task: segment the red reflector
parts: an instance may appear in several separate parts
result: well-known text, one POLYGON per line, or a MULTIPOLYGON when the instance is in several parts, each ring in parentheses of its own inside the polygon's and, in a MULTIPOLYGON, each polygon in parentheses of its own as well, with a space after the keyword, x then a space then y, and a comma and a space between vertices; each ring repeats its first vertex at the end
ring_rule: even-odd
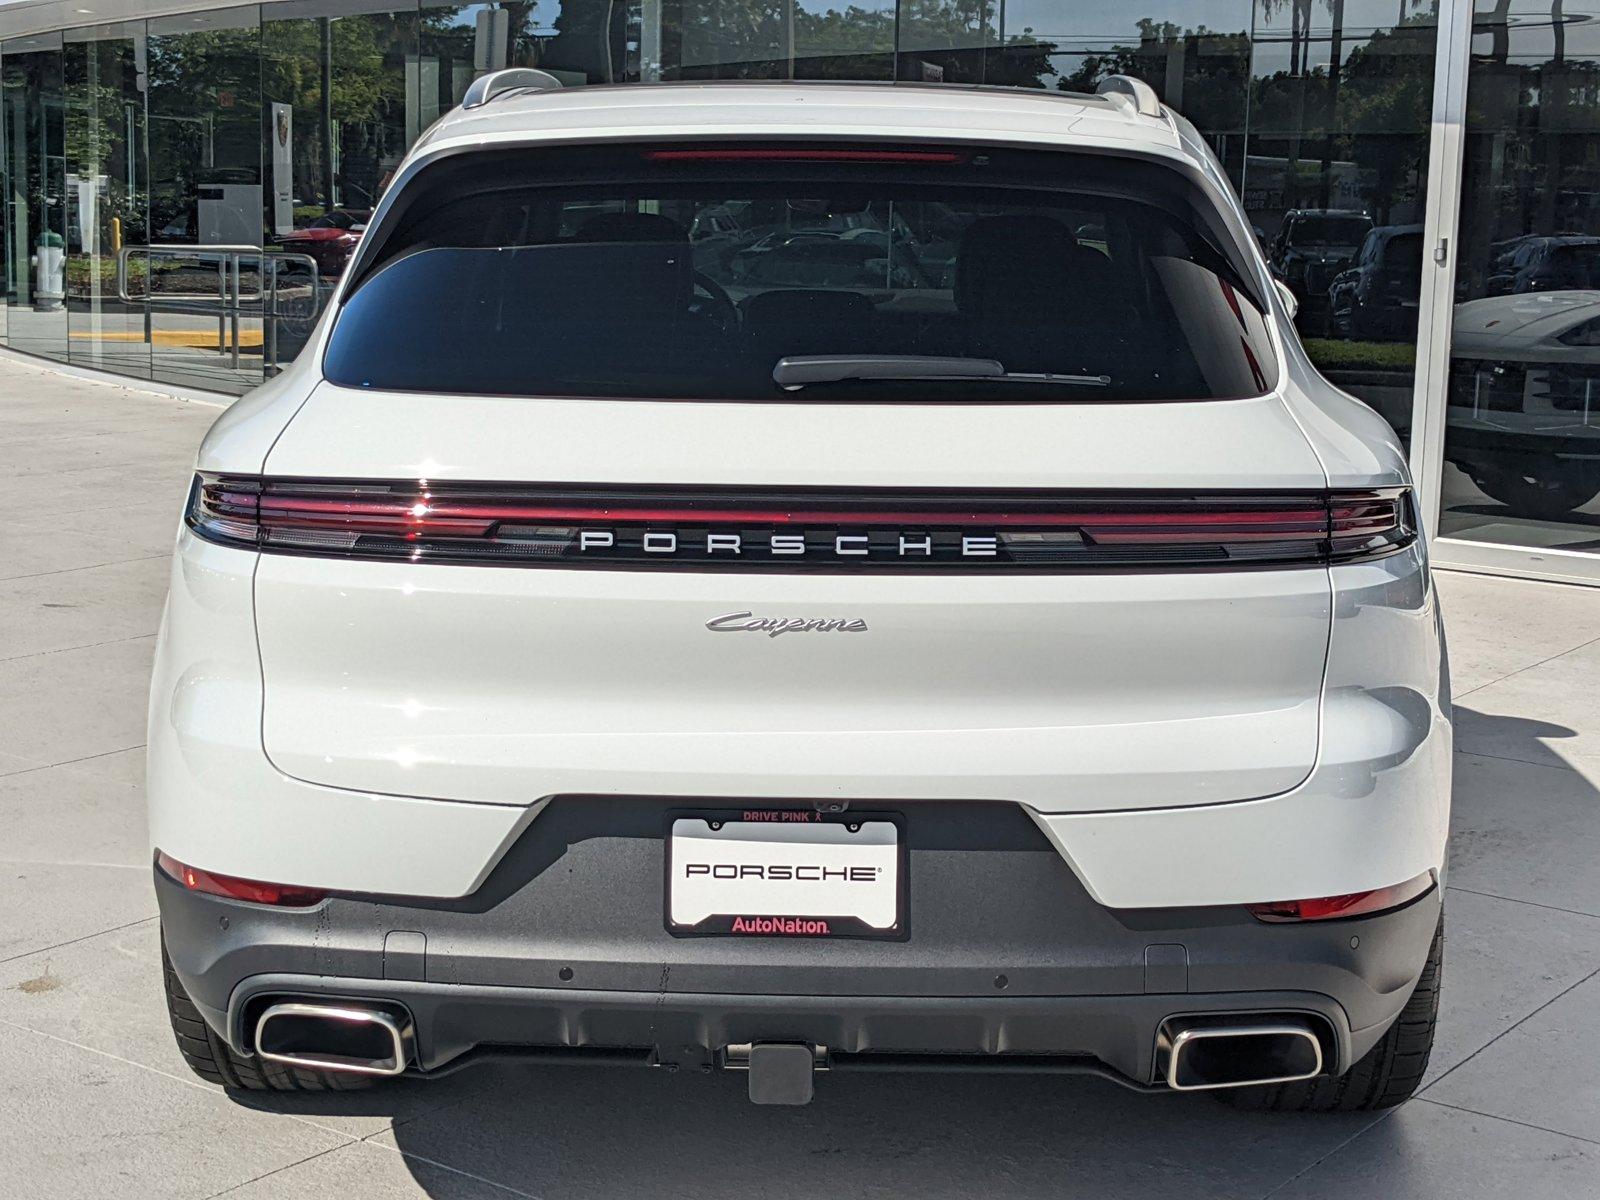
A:
POLYGON ((649 150, 644 153, 649 161, 670 162, 714 162, 761 161, 957 164, 966 160, 966 155, 951 151, 797 148, 776 147, 772 148, 726 148, 649 150))
POLYGON ((244 879, 200 870, 179 862, 163 852, 157 852, 157 864, 160 869, 191 891, 254 903, 287 907, 309 907, 322 901, 328 895, 325 891, 292 885, 285 885, 244 879))
POLYGON ((1259 920, 1278 923, 1326 920, 1370 915, 1397 908, 1426 894, 1434 885, 1432 873, 1424 873, 1405 883, 1383 888, 1325 897, 1247 905, 1248 910, 1259 920))

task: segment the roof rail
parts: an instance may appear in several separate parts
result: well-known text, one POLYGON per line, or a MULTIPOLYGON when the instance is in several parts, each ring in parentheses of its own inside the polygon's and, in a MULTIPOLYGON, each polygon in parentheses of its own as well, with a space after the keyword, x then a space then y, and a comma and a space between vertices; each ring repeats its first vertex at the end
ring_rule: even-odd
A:
POLYGON ((1106 77, 1097 85, 1096 94, 1125 99, 1141 116, 1161 117, 1163 111, 1162 105, 1153 88, 1142 80, 1131 76, 1118 74, 1106 77))
POLYGON ((470 85, 461 103, 462 109, 473 109, 488 103, 504 93, 516 90, 557 90, 563 86, 560 80, 550 73, 541 70, 528 68, 510 68, 493 72, 475 79, 470 85))

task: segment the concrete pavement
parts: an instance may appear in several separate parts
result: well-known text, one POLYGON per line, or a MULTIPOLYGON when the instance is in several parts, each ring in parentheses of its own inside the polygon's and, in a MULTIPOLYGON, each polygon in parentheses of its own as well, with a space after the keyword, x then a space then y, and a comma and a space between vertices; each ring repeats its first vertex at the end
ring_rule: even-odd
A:
POLYGON ((741 1077, 680 1077, 622 1068, 497 1067, 360 1094, 231 1097, 191 1077, 174 1048, 164 1013, 141 793, 145 688, 179 506, 195 444, 218 410, 76 379, 0 357, 0 1196, 55 1197, 465 1197, 1040 1196, 1143 1200, 1165 1197, 1383 1198, 1600 1196, 1600 692, 1600 591, 1442 573, 1460 717, 1443 1027, 1426 1091, 1406 1107, 1383 1116, 1274 1117, 1235 1113, 1201 1097, 1145 1097, 1093 1079, 852 1075, 824 1078, 809 1109, 760 1109, 745 1103, 741 1077))

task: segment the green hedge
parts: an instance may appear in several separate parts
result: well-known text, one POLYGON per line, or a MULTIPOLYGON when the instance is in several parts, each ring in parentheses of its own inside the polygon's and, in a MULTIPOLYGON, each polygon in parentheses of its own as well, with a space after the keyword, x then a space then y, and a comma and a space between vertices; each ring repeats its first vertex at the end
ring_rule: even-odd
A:
POLYGON ((1415 344, 1399 342, 1349 341, 1340 339, 1306 338, 1303 343, 1311 359, 1320 370, 1390 370, 1410 372, 1415 365, 1415 344))

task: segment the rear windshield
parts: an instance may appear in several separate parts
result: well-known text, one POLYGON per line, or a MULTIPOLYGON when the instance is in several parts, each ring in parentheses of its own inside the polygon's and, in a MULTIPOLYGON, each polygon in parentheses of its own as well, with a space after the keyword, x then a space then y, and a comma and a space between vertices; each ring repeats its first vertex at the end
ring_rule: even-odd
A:
POLYGON ((1229 398, 1259 395, 1275 385, 1278 370, 1245 261, 1205 199, 1174 170, 1130 160, 1031 152, 935 152, 891 162, 818 151, 619 148, 467 155, 432 168, 405 192, 337 317, 323 366, 330 381, 349 387, 480 394, 757 400, 1119 401, 1229 398))

